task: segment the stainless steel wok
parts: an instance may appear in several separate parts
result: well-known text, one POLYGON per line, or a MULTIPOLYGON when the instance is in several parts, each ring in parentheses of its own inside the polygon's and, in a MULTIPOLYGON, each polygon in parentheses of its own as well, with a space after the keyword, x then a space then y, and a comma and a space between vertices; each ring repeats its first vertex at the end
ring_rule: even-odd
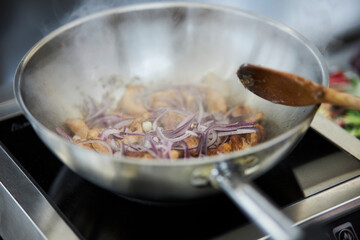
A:
POLYGON ((287 107, 270 103, 245 90, 237 81, 236 71, 240 64, 247 62, 294 73, 325 85, 328 83, 327 70, 320 53, 310 42, 286 26, 255 14, 225 7, 191 3, 154 3, 113 9, 86 17, 70 23, 54 31, 35 45, 21 61, 15 76, 15 94, 23 112, 45 144, 71 169, 85 178, 107 189, 129 197, 158 201, 177 201, 203 197, 218 193, 220 187, 265 231, 275 238, 283 239, 288 238, 294 239, 299 236, 299 230, 290 227, 292 223, 261 196, 248 181, 271 167, 283 158, 300 139, 309 126, 318 106, 304 107, 287 107), (222 156, 176 161, 161 160, 117 159, 91 151, 69 143, 56 133, 55 128, 62 125, 67 118, 82 117, 80 107, 85 96, 89 95, 99 102, 105 95, 117 101, 121 96, 125 85, 133 82, 161 84, 165 82, 196 82, 209 72, 221 76, 223 82, 216 83, 220 89, 225 83, 231 86, 231 100, 244 103, 265 114, 266 141, 254 147, 222 156))

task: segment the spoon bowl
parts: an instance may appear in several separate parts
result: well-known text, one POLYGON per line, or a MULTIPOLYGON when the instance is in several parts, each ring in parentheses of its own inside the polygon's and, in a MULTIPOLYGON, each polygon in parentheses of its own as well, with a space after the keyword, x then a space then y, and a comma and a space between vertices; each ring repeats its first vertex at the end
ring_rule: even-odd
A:
POLYGON ((249 64, 242 64, 236 73, 240 81, 244 86, 246 88, 255 94, 267 100, 277 104, 292 106, 306 106, 326 102, 334 105, 346 107, 353 109, 360 110, 360 98, 352 95, 334 90, 297 75, 268 68, 257 65, 249 64))

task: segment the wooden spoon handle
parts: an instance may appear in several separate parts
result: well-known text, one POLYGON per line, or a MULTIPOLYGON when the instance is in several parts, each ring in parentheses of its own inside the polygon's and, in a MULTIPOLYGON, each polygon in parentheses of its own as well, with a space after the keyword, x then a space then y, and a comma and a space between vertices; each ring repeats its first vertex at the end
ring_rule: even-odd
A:
POLYGON ((340 92, 329 88, 325 88, 324 86, 325 92, 325 94, 323 98, 325 102, 340 106, 346 107, 351 109, 360 110, 360 98, 346 93, 340 92))

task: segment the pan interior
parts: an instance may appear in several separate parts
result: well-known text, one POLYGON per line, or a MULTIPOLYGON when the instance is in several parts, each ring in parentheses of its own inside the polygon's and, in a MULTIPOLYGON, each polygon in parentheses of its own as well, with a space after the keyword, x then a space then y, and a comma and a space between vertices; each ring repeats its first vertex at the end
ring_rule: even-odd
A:
POLYGON ((90 96, 99 102, 106 96, 111 98, 115 104, 121 97, 127 84, 139 84, 159 86, 169 83, 198 83, 206 74, 213 73, 221 78, 218 82, 213 83, 214 88, 221 89, 226 85, 229 92, 228 101, 235 103, 240 102, 265 113, 265 127, 268 140, 280 135, 300 124, 311 115, 315 107, 289 107, 273 104, 256 96, 245 90, 236 78, 236 70, 243 63, 257 64, 300 75, 321 84, 326 84, 324 69, 316 51, 304 43, 304 39, 287 28, 270 20, 241 11, 200 5, 186 5, 179 4, 164 7, 159 6, 147 8, 138 7, 112 10, 76 21, 57 30, 38 43, 25 57, 18 71, 18 85, 21 97, 20 101, 27 114, 51 131, 64 123, 67 118, 82 117, 81 107, 86 96, 90 96))

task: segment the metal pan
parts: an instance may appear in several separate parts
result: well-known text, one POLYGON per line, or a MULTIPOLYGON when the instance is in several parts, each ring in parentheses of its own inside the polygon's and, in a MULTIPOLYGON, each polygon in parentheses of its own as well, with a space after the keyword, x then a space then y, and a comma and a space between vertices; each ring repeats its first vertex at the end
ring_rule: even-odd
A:
POLYGON ((282 159, 300 139, 309 126, 318 106, 302 107, 287 107, 270 103, 246 91, 237 81, 235 72, 241 63, 248 62, 298 74, 324 85, 328 83, 327 70, 320 53, 310 42, 286 26, 266 18, 244 11, 217 6, 191 3, 154 3, 113 9, 86 17, 70 23, 54 31, 35 45, 22 60, 16 72, 14 89, 19 105, 41 139, 64 163, 81 176, 107 189, 129 197, 158 201, 179 201, 209 196, 223 190, 267 233, 276 239, 295 239, 301 236, 297 228, 291 227, 292 223, 267 201, 249 182, 282 159), (196 81, 209 72, 215 73, 224 80, 217 85, 230 85, 231 101, 241 102, 265 114, 266 141, 252 148, 220 156, 177 161, 157 160, 144 161, 130 158, 117 159, 88 150, 67 142, 55 132, 55 128, 63 124, 67 118, 81 117, 80 107, 85 95, 90 95, 99 102, 104 95, 110 96, 115 101, 121 97, 125 85, 133 82, 161 84, 166 81, 196 81), (108 77, 114 75, 122 78, 108 77))

